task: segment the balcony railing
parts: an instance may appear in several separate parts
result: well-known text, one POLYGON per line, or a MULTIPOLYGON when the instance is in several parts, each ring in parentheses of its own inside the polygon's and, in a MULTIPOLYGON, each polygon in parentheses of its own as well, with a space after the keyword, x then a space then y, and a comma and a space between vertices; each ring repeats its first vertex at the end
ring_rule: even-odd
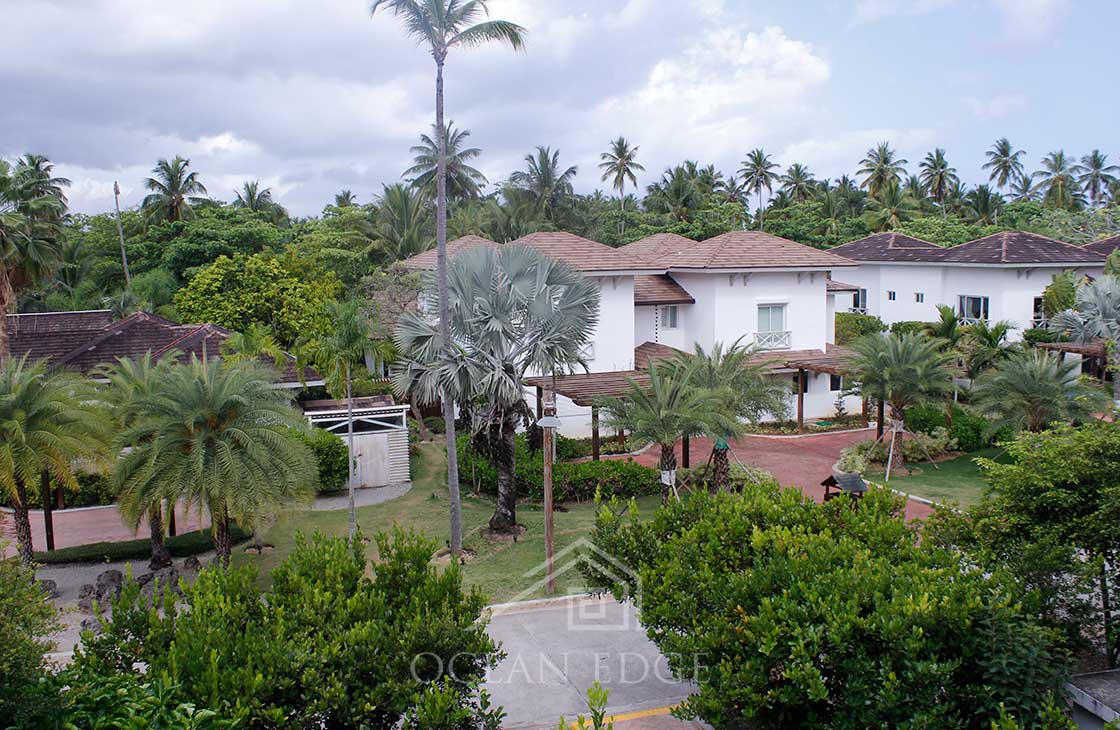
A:
POLYGON ((962 326, 966 326, 973 325, 986 320, 986 317, 979 317, 959 316, 958 323, 962 326))
POLYGON ((758 349, 765 350, 772 350, 789 349, 791 345, 791 332, 787 331, 772 331, 770 332, 759 332, 755 334, 755 343, 758 349))
POLYGON ((848 311, 852 313, 863 314, 867 314, 868 312, 866 307, 858 307, 854 306, 850 307, 848 311))

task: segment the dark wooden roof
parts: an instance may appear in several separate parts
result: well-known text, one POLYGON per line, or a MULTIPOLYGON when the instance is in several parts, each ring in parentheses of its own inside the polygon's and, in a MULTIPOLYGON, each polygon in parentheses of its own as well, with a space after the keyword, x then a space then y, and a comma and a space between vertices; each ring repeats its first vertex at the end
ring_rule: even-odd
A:
POLYGON ((681 285, 668 274, 658 274, 654 275, 639 275, 634 278, 634 306, 648 306, 678 304, 694 304, 695 300, 681 285))
POLYGON ((527 384, 545 389, 569 398, 578 406, 591 406, 598 397, 617 397, 629 392, 632 382, 641 387, 649 386, 649 376, 647 371, 610 371, 612 372, 582 373, 565 375, 533 377, 525 379, 527 384))
POLYGON ((1120 235, 1116 235, 1103 239, 1085 244, 1083 248, 1107 257, 1109 255, 1118 248, 1120 248, 1120 235))
POLYGON ((681 350, 664 344, 647 341, 636 347, 634 351, 634 365, 637 370, 647 370, 651 362, 655 363, 672 359, 685 353, 681 350))
POLYGON ((855 262, 834 254, 760 231, 732 231, 693 244, 686 248, 659 256, 653 262, 670 270, 777 268, 827 268, 855 266, 855 262))
POLYGON ((831 248, 830 252, 857 261, 898 261, 902 262, 919 261, 933 261, 944 254, 945 249, 931 242, 898 233, 887 232, 875 234, 831 248))
POLYGON ((1037 347, 1047 350, 1056 352, 1076 354, 1087 357, 1104 358, 1106 355, 1106 348, 1103 341, 1098 340, 1089 342, 1067 342, 1037 343, 1037 347))
POLYGON ((850 372, 850 363, 854 355, 853 351, 831 344, 827 344, 825 352, 816 351, 817 354, 806 356, 795 356, 791 353, 785 364, 790 369, 806 370, 812 372, 839 375, 844 375, 850 372))
POLYGON ((943 261, 947 263, 991 264, 1103 264, 1103 257, 1094 251, 1033 233, 1021 231, 1003 231, 947 249, 943 261))
MULTIPOLYGON (((352 402, 353 409, 365 409, 391 407, 396 405, 392 395, 374 395, 370 396, 353 397, 352 402)), ((309 400, 299 403, 304 412, 331 411, 343 409, 347 407, 346 399, 325 399, 321 400, 309 400)))
POLYGON ((830 278, 827 282, 827 292, 855 292, 859 291, 860 287, 835 280, 830 278))

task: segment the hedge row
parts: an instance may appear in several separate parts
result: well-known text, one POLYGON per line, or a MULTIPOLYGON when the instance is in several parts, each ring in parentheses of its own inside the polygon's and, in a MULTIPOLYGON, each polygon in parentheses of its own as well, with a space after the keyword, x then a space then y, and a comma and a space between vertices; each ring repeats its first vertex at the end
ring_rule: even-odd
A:
POLYGON ((957 448, 965 453, 982 449, 1011 437, 1010 431, 998 431, 984 418, 957 405, 952 406, 952 424, 947 424, 947 408, 941 404, 928 404, 909 408, 905 412, 905 423, 908 430, 919 433, 931 434, 938 428, 948 428, 948 436, 957 443, 957 448))
MULTIPOLYGON (((151 553, 151 540, 142 538, 123 542, 104 542, 57 549, 49 552, 36 552, 34 556, 35 561, 45 564, 114 562, 128 560, 140 560, 148 558, 151 553)), ((207 529, 182 534, 166 539, 166 545, 172 557, 185 557, 206 552, 215 549, 211 531, 207 529)), ((251 535, 235 525, 231 525, 231 536, 235 544, 246 541, 251 535)))

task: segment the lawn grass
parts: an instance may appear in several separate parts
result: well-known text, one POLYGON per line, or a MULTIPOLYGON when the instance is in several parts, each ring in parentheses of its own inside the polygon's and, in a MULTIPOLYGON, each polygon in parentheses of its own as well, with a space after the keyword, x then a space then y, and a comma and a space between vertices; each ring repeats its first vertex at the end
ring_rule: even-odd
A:
MULTIPOLYGON (((480 536, 494 510, 492 499, 464 494, 462 500, 464 547, 476 552, 476 557, 462 567, 465 584, 479 587, 492 603, 545 597, 544 585, 536 586, 544 574, 527 575, 544 561, 544 514, 538 505, 518 505, 518 520, 528 531, 515 543, 492 543, 480 536)), ((378 532, 390 531, 394 525, 420 532, 442 547, 449 540, 448 495, 446 484, 446 460, 441 444, 423 444, 413 462, 413 488, 402 497, 381 504, 358 508, 357 514, 358 527, 367 538, 378 532)), ((327 512, 300 511, 283 516, 265 533, 265 539, 275 550, 259 556, 235 550, 234 564, 254 564, 260 567, 262 581, 267 582, 269 573, 294 549, 297 533, 311 534, 317 531, 324 534, 342 536, 347 535, 348 515, 346 510, 327 512)), ((593 503, 566 505, 568 511, 554 513, 555 548, 557 555, 581 538, 589 535, 594 523, 595 507, 593 503)), ((556 594, 561 595, 583 591, 587 587, 569 562, 557 561, 556 594)), ((653 496, 638 500, 643 512, 652 511, 660 498, 653 496)), ((370 542, 366 555, 376 558, 376 547, 370 542)))
MULTIPOLYGON (((965 454, 955 459, 939 462, 935 467, 927 462, 913 465, 921 471, 905 477, 893 477, 887 485, 894 489, 945 504, 953 504, 966 508, 977 504, 982 498, 985 485, 978 467, 973 460, 978 457, 1001 460, 1006 458, 1003 449, 993 447, 965 454)), ((881 483, 881 477, 873 480, 881 483)))

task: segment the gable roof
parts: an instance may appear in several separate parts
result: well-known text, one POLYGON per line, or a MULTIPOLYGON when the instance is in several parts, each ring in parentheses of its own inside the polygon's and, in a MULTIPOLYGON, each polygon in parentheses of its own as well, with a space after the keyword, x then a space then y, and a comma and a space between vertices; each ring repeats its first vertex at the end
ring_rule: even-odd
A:
POLYGON ((795 269, 802 268, 827 268, 855 266, 854 262, 834 254, 759 231, 733 231, 701 241, 692 243, 689 247, 658 256, 653 262, 670 270, 769 268, 795 269))
POLYGON ((658 233, 630 242, 622 247, 631 257, 643 261, 652 262, 663 256, 680 252, 696 245, 696 241, 674 233, 658 233))
POLYGON ((1003 231, 947 249, 943 261, 952 263, 985 264, 1093 264, 1102 263, 1103 259, 1100 253, 1034 233, 1022 231, 1003 231))
MULTIPOLYGON (((586 272, 599 271, 626 271, 658 268, 646 264, 620 249, 569 233, 558 231, 530 233, 504 245, 523 245, 534 249, 548 257, 568 264, 577 270, 586 272)), ((502 245, 477 236, 469 235, 448 242, 447 251, 449 259, 462 251, 479 247, 498 248, 502 245)), ((434 248, 403 261, 408 268, 431 270, 437 266, 437 254, 434 248)))
POLYGON ((113 320, 110 310, 92 310, 75 312, 54 312, 27 314, 9 314, 6 319, 9 335, 9 347, 14 356, 26 356, 32 359, 53 359, 63 356, 90 338, 90 333, 98 331, 112 324, 113 320))
POLYGON ((1103 239, 1085 244, 1082 248, 1086 249, 1107 257, 1109 255, 1118 248, 1120 248, 1120 234, 1103 239))
POLYGON ((875 234, 831 248, 830 252, 858 261, 933 261, 944 255, 945 248, 930 242, 895 232, 886 232, 875 234))
POLYGON ((649 306, 673 304, 694 304, 695 300, 677 281, 667 274, 655 274, 634 276, 634 306, 649 306))
POLYGON ((830 278, 826 283, 826 288, 828 292, 856 292, 860 290, 860 287, 835 280, 830 278))
MULTIPOLYGON (((478 247, 497 248, 499 244, 484 238, 473 235, 467 235, 447 242, 446 247, 447 254, 449 258, 463 251, 478 247)), ((409 268, 423 270, 435 270, 437 263, 437 251, 435 247, 404 260, 400 263, 409 268)))

